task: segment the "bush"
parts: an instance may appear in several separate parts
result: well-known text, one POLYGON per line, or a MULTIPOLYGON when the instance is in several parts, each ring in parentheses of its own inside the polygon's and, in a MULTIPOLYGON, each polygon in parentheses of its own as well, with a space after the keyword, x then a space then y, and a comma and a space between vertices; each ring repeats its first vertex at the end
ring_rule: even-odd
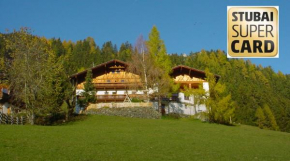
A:
POLYGON ((181 117, 182 116, 178 113, 171 113, 164 115, 163 118, 168 119, 180 119, 181 117))
POLYGON ((26 113, 22 112, 20 113, 14 113, 13 116, 16 117, 22 117, 20 116, 25 117, 28 115, 26 113))
POLYGON ((131 102, 144 102, 138 98, 133 98, 132 97, 131 102))
POLYGON ((37 115, 35 117, 35 124, 38 125, 51 125, 63 123, 65 121, 65 117, 66 117, 65 113, 55 113, 53 114, 49 113, 51 114, 37 115))

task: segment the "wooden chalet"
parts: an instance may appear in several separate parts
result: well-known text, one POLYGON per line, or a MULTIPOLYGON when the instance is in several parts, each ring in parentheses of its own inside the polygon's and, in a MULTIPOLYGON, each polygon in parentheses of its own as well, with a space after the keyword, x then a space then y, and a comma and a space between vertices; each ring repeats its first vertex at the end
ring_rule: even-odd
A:
MULTIPOLYGON (((93 83, 96 89, 97 93, 96 92, 97 98, 97 102, 123 102, 127 95, 131 97, 139 97, 137 98, 143 97, 144 92, 142 90, 142 83, 140 78, 138 75, 131 73, 127 71, 128 64, 122 61, 118 60, 112 60, 107 62, 91 68, 93 77, 93 83)), ((75 74, 71 76, 71 81, 76 87, 76 94, 79 95, 84 91, 84 86, 87 70, 80 72, 75 74)))

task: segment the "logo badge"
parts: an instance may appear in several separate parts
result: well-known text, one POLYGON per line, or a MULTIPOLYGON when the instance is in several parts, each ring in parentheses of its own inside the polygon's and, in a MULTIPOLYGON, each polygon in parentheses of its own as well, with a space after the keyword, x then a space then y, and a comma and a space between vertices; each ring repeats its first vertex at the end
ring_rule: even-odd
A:
POLYGON ((227 57, 230 58, 278 58, 279 56, 278 52, 279 48, 279 24, 278 17, 279 19, 278 10, 279 10, 278 6, 260 6, 255 7, 251 6, 228 6, 227 11, 227 57))

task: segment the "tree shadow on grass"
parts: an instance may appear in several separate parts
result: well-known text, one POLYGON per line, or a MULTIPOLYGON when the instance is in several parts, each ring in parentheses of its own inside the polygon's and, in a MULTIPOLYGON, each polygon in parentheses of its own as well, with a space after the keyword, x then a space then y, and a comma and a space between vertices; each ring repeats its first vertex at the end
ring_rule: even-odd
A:
POLYGON ((90 117, 89 115, 83 114, 73 114, 72 117, 71 115, 67 121, 65 120, 60 120, 56 121, 52 124, 49 126, 61 126, 72 125, 76 123, 84 121, 90 117))

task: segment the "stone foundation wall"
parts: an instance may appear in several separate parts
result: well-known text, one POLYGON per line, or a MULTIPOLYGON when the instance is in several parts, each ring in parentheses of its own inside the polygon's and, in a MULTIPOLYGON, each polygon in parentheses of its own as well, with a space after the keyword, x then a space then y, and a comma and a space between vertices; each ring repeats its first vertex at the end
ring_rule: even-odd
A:
POLYGON ((115 103, 111 102, 113 103, 104 103, 90 104, 87 108, 86 110, 95 109, 104 108, 102 107, 113 108, 120 108, 127 107, 125 108, 140 107, 153 107, 153 104, 151 102, 145 103, 141 102, 143 103, 130 103, 126 102, 120 103, 115 103))
POLYGON ((125 107, 112 108, 108 107, 104 107, 102 108, 92 108, 88 109, 83 113, 88 114, 101 115, 116 116, 129 117, 140 118, 155 119, 159 119, 161 118, 161 114, 152 107, 129 107, 131 108, 125 107))

